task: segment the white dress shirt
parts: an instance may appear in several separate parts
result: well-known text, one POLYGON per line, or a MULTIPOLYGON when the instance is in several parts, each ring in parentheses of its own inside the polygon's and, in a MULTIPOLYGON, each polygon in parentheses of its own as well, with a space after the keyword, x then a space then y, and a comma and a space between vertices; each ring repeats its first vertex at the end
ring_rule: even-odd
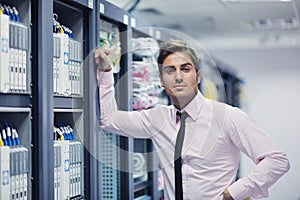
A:
MULTIPOLYGON (((187 112, 189 116, 186 120, 185 137, 182 150, 182 168, 183 198, 191 200, 219 200, 223 199, 223 192, 227 188, 235 200, 244 199, 250 196, 257 198, 268 197, 268 188, 272 185, 285 173, 289 170, 289 162, 284 152, 274 143, 273 139, 242 111, 239 109, 228 105, 204 98, 199 91, 196 96, 183 110, 187 112), (245 176, 236 181, 240 152, 244 153, 257 165, 245 176)), ((138 138, 150 138, 153 142, 160 161, 161 168, 164 178, 164 194, 166 200, 174 200, 174 151, 177 134, 180 126, 180 122, 176 123, 176 113, 178 110, 172 105, 170 106, 158 105, 154 108, 140 111, 118 111, 116 105, 112 72, 97 72, 100 100, 100 123, 102 128, 108 131, 122 135, 138 138)))

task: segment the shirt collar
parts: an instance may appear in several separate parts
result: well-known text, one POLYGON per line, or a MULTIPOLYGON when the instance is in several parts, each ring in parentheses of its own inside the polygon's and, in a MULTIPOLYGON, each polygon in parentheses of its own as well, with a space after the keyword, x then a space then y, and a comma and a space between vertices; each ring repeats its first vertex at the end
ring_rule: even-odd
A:
POLYGON ((193 98, 191 102, 185 106, 182 110, 180 110, 173 106, 174 110, 174 111, 175 116, 177 111, 182 112, 187 112, 190 117, 195 121, 196 120, 200 110, 201 109, 205 99, 199 90, 198 89, 197 95, 193 98))

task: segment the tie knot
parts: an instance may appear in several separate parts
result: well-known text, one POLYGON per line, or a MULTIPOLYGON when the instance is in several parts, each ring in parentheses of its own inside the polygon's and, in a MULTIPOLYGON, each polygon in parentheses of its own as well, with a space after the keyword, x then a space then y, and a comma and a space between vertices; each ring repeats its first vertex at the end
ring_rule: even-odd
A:
POLYGON ((182 112, 177 111, 176 114, 180 119, 180 121, 185 121, 185 120, 188 116, 187 112, 185 112, 185 111, 181 113, 182 112))

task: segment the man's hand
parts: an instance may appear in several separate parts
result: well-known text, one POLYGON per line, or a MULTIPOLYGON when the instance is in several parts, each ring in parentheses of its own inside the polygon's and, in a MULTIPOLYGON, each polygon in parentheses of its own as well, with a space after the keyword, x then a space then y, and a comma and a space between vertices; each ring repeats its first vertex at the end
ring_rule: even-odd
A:
POLYGON ((223 200, 234 200, 228 190, 226 189, 223 194, 223 200))
POLYGON ((96 70, 104 71, 107 72, 112 70, 111 63, 113 62, 111 61, 112 55, 112 50, 106 47, 102 47, 100 48, 95 50, 94 55, 94 59, 96 66, 96 70))

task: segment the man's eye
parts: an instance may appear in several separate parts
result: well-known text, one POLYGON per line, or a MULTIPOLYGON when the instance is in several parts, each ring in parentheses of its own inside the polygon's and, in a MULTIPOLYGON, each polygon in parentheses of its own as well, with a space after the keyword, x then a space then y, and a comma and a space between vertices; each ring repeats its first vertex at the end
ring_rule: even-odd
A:
POLYGON ((175 69, 173 68, 168 68, 165 70, 167 74, 173 74, 175 71, 175 69))
POLYGON ((183 68, 182 71, 186 73, 190 72, 191 69, 187 67, 183 68))

